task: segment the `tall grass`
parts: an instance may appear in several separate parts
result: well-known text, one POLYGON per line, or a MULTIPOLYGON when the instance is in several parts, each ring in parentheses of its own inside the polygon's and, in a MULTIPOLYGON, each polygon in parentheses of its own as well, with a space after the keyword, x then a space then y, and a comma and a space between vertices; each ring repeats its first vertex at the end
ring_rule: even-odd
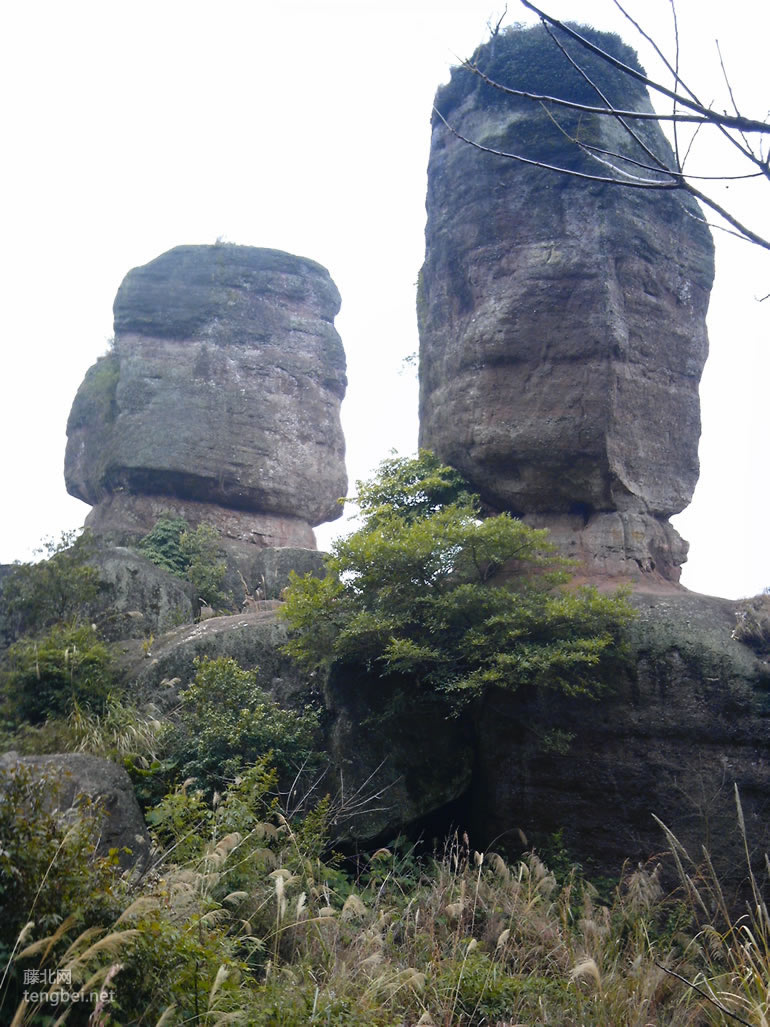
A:
MULTIPOLYGON (((348 871, 341 859, 322 855, 330 814, 329 804, 301 820, 284 815, 269 796, 270 775, 257 767, 202 814, 202 796, 177 790, 174 809, 189 801, 190 817, 176 817, 178 840, 165 836, 166 850, 157 852, 155 867, 138 885, 114 884, 121 911, 114 919, 86 927, 73 910, 55 930, 39 934, 28 923, 8 962, 17 973, 28 967, 78 970, 78 981, 109 982, 112 998, 105 999, 92 1022, 101 1026, 138 1024, 353 1025, 364 1027, 508 1027, 558 1025, 565 1027, 707 1027, 734 1023, 767 1026, 770 980, 770 923, 762 883, 748 862, 749 848, 737 793, 737 826, 747 857, 746 904, 736 912, 724 894, 707 854, 696 863, 666 827, 670 853, 646 866, 628 867, 607 900, 574 872, 558 879, 535 851, 512 863, 496 852, 474 852, 465 838, 453 838, 435 858, 420 859, 402 843, 379 849, 348 871), (674 875, 677 887, 663 887, 674 875)), ((55 1011, 22 1003, 14 1010, 14 1024, 57 1023, 55 1011)))

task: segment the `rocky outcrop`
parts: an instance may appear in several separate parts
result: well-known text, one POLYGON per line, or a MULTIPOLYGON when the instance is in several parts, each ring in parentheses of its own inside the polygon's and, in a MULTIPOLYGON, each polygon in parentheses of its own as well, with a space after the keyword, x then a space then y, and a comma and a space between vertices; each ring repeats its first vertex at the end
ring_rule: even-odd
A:
POLYGON ((156 638, 149 648, 134 640, 126 640, 117 647, 118 659, 124 678, 129 682, 132 698, 149 702, 164 711, 176 706, 178 690, 187 686, 194 680, 199 659, 233 658, 243 669, 260 671, 260 679, 278 701, 292 702, 298 695, 303 695, 314 688, 314 678, 301 671, 280 649, 287 640, 285 625, 276 619, 277 601, 267 600, 261 609, 234 615, 220 616, 192 625, 185 625, 156 638))
POLYGON ((69 415, 65 475, 68 492, 95 507, 87 523, 94 532, 121 542, 147 533, 161 514, 181 515, 193 526, 206 521, 237 545, 314 547, 312 526, 340 516, 339 498, 345 494, 344 442, 338 413, 346 387, 344 351, 333 323, 341 299, 327 271, 316 263, 278 251, 229 245, 178 247, 126 275, 115 300, 115 340, 112 349, 88 371, 69 415))
POLYGON ((303 671, 281 650, 287 639, 286 625, 276 616, 280 603, 267 599, 260 609, 185 625, 156 638, 149 647, 131 639, 119 644, 119 663, 134 700, 151 703, 163 713, 179 705, 179 692, 193 681, 200 659, 233 658, 242 668, 259 671, 259 681, 281 705, 297 708, 310 701, 324 709, 326 768, 320 787, 336 796, 342 822, 336 825, 338 841, 352 843, 392 838, 406 828, 434 819, 443 830, 445 811, 470 791, 474 761, 472 720, 447 717, 447 706, 434 695, 418 695, 395 710, 391 693, 374 673, 365 675, 335 668, 329 680, 321 673, 303 671))
POLYGON ((109 640, 146 637, 168 631, 178 625, 191 621, 196 611, 195 596, 191 585, 178 577, 159 567, 134 550, 117 546, 101 546, 95 552, 88 562, 96 569, 99 579, 99 595, 88 612, 102 635, 109 640))
POLYGON ((403 682, 408 691, 394 702, 393 693, 373 671, 366 676, 335 668, 323 689, 327 728, 326 741, 332 780, 337 787, 343 814, 339 838, 352 844, 385 843, 407 830, 425 835, 425 829, 435 825, 441 838, 458 825, 453 816, 472 786, 475 751, 474 731, 470 717, 449 717, 446 704, 438 696, 422 693, 413 683, 403 682))
POLYGON ((735 806, 735 786, 740 791, 750 842, 759 856, 770 848, 770 744, 767 727, 770 710, 770 664, 732 636, 740 603, 683 592, 660 596, 634 595, 638 616, 629 629, 626 648, 606 674, 604 692, 596 702, 542 689, 489 690, 478 707, 453 718, 441 704, 422 696, 396 709, 380 678, 357 675, 354 681, 335 674, 325 688, 329 752, 349 794, 375 796, 378 801, 348 828, 358 842, 376 841, 410 826, 417 831, 444 813, 442 828, 466 827, 476 848, 491 847, 517 855, 524 837, 542 851, 557 833, 570 855, 593 874, 618 875, 625 861, 643 861, 667 847, 656 817, 670 827, 697 862, 705 844, 726 885, 737 885, 746 871, 735 806))
POLYGON ((628 653, 607 682, 607 693, 596 703, 544 692, 488 693, 477 721, 476 771, 469 797, 469 816, 480 846, 497 837, 497 845, 516 849, 518 828, 535 844, 541 844, 558 831, 569 852, 596 873, 617 873, 624 860, 642 861, 667 846, 653 814, 670 827, 697 862, 705 845, 725 882, 743 879, 745 868, 733 790, 737 786, 743 806, 750 843, 760 857, 770 846, 770 744, 767 727, 770 710, 770 665, 733 637, 739 603, 684 592, 668 596, 634 596, 638 617, 629 631, 628 653))
MULTIPOLYGON (((435 114, 428 177, 426 252, 418 293, 420 337, 420 443, 463 472, 492 509, 508 510, 549 528, 593 572, 677 579, 687 548, 667 521, 689 503, 698 476, 699 380, 707 353, 705 317, 713 275, 713 244, 696 203, 672 190, 626 189, 572 178, 479 151, 456 137, 435 114)), ((498 92, 461 67, 437 93, 435 106, 458 133, 491 148, 599 175, 604 169, 570 142, 570 134, 607 152, 651 162, 615 120, 544 108, 498 92)), ((598 96, 572 70, 542 27, 501 33, 475 53, 473 61, 495 80, 509 86, 596 105, 598 96)), ((652 110, 643 87, 587 57, 581 49, 579 60, 614 103, 626 109, 652 110)), ((672 154, 656 122, 643 122, 637 131, 647 148, 671 162, 672 154)), ((615 37, 595 32, 598 44, 636 67, 636 56, 615 37)))
POLYGON ((124 769, 103 758, 81 753, 69 753, 33 756, 20 756, 13 751, 0 755, 0 789, 4 774, 12 773, 17 766, 24 768, 36 779, 50 783, 48 801, 51 809, 56 809, 65 817, 76 815, 79 804, 85 799, 94 802, 98 807, 100 819, 97 853, 106 857, 112 848, 117 850, 121 865, 145 869, 150 857, 150 838, 129 777, 124 769))

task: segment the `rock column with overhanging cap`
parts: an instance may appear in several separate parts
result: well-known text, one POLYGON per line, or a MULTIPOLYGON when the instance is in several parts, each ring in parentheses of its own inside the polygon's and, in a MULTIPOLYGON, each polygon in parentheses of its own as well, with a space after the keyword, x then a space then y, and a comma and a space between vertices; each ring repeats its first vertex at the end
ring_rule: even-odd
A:
POLYGON ((184 517, 192 526, 205 521, 237 544, 315 548, 313 526, 339 517, 347 485, 340 406, 346 390, 345 355, 333 322, 341 304, 339 294, 326 269, 313 261, 275 250, 220 244, 201 246, 179 246, 127 274, 114 303, 115 340, 111 350, 89 369, 75 399, 69 419, 65 474, 68 492, 94 507, 86 523, 95 533, 121 540, 146 534, 161 515, 184 517))
MULTIPOLYGON (((680 191, 627 188, 582 180, 480 151, 460 139, 434 114, 428 177, 426 255, 419 286, 421 444, 461 471, 493 510, 509 510, 536 525, 550 528, 554 539, 590 573, 677 581, 687 547, 667 519, 689 504, 698 475, 699 381, 707 353, 706 313, 713 276, 713 243, 697 203, 680 191)), ((607 168, 578 149, 570 137, 650 165, 651 160, 615 119, 544 106, 501 93, 460 67, 437 93, 435 106, 456 132, 485 146, 600 176, 607 168)), ((473 61, 495 81, 541 95, 556 95, 595 106, 603 104, 592 87, 573 69, 542 27, 500 33, 475 53, 473 61)), ((592 80, 617 107, 651 111, 645 88, 572 45, 571 49, 592 80)), ((649 149, 673 162, 673 155, 656 121, 639 121, 633 124, 649 149)), ((637 56, 616 37, 586 30, 599 45, 638 69, 637 56)), ((663 177, 628 163, 623 170, 652 179, 663 177)))

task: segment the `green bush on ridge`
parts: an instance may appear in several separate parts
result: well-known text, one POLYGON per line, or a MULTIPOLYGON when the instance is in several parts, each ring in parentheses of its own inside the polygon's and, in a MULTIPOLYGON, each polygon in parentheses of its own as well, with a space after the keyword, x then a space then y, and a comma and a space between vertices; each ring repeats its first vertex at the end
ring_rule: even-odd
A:
POLYGON ((282 776, 294 775, 299 766, 318 757, 314 749, 319 723, 317 713, 308 706, 299 711, 282 708, 258 683, 258 672, 243 669, 233 660, 226 657, 216 659, 204 658, 197 661, 194 681, 181 693, 181 709, 165 740, 166 750, 175 767, 175 775, 180 781, 191 777, 204 789, 223 788, 253 762, 270 752, 273 765, 282 776))
POLYGON ((10 642, 23 633, 32 634, 39 633, 56 624, 79 622, 87 617, 90 605, 99 594, 99 577, 97 569, 88 562, 95 552, 95 543, 88 531, 78 535, 75 531, 63 533, 58 541, 51 539, 43 543, 38 552, 45 555, 45 559, 32 563, 16 563, 3 584, 1 597, 3 629, 10 642))
POLYGON ((357 484, 361 527, 348 537, 333 543, 325 578, 293 576, 283 613, 292 634, 285 650, 311 670, 336 663, 359 666, 412 688, 427 688, 448 696, 455 705, 493 685, 513 689, 526 684, 555 688, 568 694, 595 696, 603 689, 603 666, 617 649, 623 628, 634 615, 623 592, 607 597, 593 588, 566 589, 570 574, 544 531, 532 529, 508 514, 482 517, 480 502, 457 473, 426 452, 415 458, 386 460, 374 482, 357 484))
POLYGON ((114 673, 110 653, 91 624, 56 625, 43 635, 35 637, 24 636, 12 644, 5 653, 0 674, 0 693, 5 716, 16 726, 22 723, 40 724, 48 718, 65 716, 77 707, 87 708, 96 713, 101 712, 114 685, 114 673))

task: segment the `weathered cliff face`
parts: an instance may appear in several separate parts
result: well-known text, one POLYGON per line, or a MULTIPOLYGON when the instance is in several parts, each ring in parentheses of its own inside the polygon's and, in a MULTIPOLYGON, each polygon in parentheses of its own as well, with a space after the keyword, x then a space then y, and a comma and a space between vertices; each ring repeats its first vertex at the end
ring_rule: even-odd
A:
POLYGON ((344 442, 338 413, 346 386, 344 350, 332 323, 341 299, 327 271, 316 263, 278 251, 229 245, 180 246, 127 274, 115 298, 115 346, 86 373, 69 417, 65 475, 68 492, 96 507, 87 524, 96 532, 121 537, 146 533, 162 511, 186 517, 190 523, 213 522, 222 534, 248 544, 315 546, 311 526, 336 518, 342 510, 337 501, 345 492, 344 442))
MULTIPOLYGON (((675 581, 687 549, 666 520, 688 504, 698 477, 699 380, 707 353, 705 317, 713 274, 713 245, 695 202, 672 191, 628 189, 575 179, 478 151, 453 135, 434 114, 428 181, 426 251, 418 298, 420 334, 420 443, 463 472, 490 506, 534 518, 539 526, 554 527, 565 544, 590 567, 605 573, 652 572, 675 581)), ((554 111, 563 132, 540 107, 499 93, 465 69, 455 69, 450 84, 437 91, 436 107, 459 133, 486 146, 597 175, 607 171, 576 148, 565 132, 608 151, 651 162, 614 120, 554 111)), ((541 28, 503 33, 476 53, 475 62, 493 78, 510 86, 596 104, 597 96, 575 75, 541 28)), ((620 107, 651 110, 643 89, 588 60, 588 72, 620 107)), ((655 122, 637 129, 650 150, 670 159, 670 150, 655 122)), ((635 55, 615 37, 599 35, 599 43, 635 65, 635 55)))
POLYGON ((639 615, 629 632, 628 651, 599 702, 577 700, 546 692, 488 693, 479 712, 477 756, 469 807, 480 845, 501 834, 515 847, 515 828, 521 829, 532 843, 540 844, 558 830, 569 850, 595 871, 616 873, 624 860, 644 860, 667 846, 655 815, 673 830, 696 862, 705 844, 725 883, 737 884, 746 872, 738 829, 734 788, 740 791, 750 843, 760 857, 769 844, 770 746, 767 732, 770 692, 770 663, 733 638, 739 603, 695 594, 681 593, 662 597, 634 596, 639 615))

